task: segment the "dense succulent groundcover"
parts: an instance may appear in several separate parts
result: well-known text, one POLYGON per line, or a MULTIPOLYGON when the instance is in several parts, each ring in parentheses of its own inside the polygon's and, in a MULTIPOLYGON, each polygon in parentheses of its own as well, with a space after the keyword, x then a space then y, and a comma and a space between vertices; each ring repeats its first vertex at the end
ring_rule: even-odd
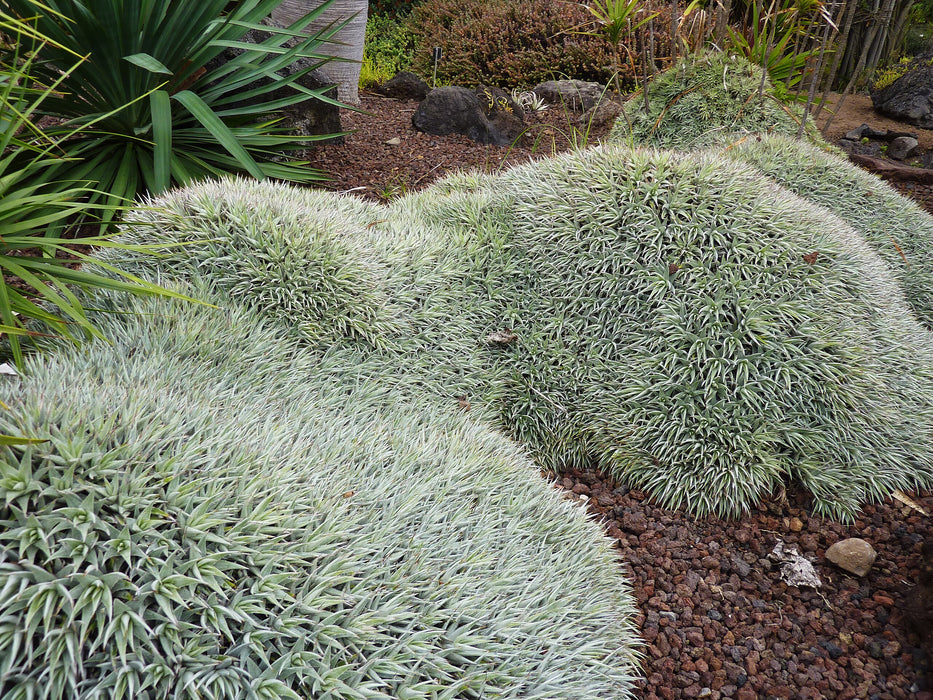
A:
MULTIPOLYGON (((616 121, 610 139, 669 148, 689 149, 732 140, 742 135, 777 134, 797 135, 804 120, 803 110, 779 98, 761 67, 738 55, 712 50, 685 56, 669 70, 655 77, 649 84, 647 99, 642 91, 627 101, 623 115, 616 121)), ((811 137, 819 138, 811 122, 806 130, 811 137)))
POLYGON ((0 696, 7 698, 529 698, 630 697, 637 659, 632 600, 600 528, 537 476, 537 470, 511 441, 463 413, 442 410, 428 399, 417 401, 365 376, 366 359, 361 357, 358 374, 346 371, 350 356, 305 351, 286 341, 281 326, 246 309, 98 299, 96 306, 121 313, 99 319, 114 345, 92 344, 82 353, 58 353, 32 362, 28 375, 4 387, 4 427, 46 441, 6 451, 0 463, 0 696))
MULTIPOLYGON (((798 188, 791 174, 768 176, 769 154, 793 149, 779 137, 765 136, 744 150, 730 143, 691 153, 608 145, 522 166, 498 175, 458 174, 386 206, 280 184, 229 179, 180 189, 133 211, 123 233, 127 242, 179 242, 154 259, 124 251, 106 253, 109 262, 214 306, 159 299, 89 299, 108 344, 34 358, 27 375, 1 388, 0 431, 36 436, 44 443, 5 449, 1 467, 0 689, 4 697, 202 697, 465 698, 630 697, 638 659, 632 600, 597 526, 560 498, 535 471, 594 465, 690 513, 739 516, 771 490, 795 480, 812 492, 814 512, 842 519, 894 490, 933 486, 933 336, 920 322, 923 276, 911 275, 883 245, 881 218, 863 231, 833 204, 829 186, 798 188)), ((930 221, 915 211, 921 225, 910 245, 921 250, 930 221)), ((887 208, 894 213, 899 199, 873 180, 887 208)))
POLYGON ((164 271, 205 270, 220 290, 262 311, 285 318, 303 343, 367 356, 367 369, 413 397, 426 393, 451 406, 470 405, 475 415, 503 427, 550 470, 595 464, 627 482, 638 485, 666 504, 699 514, 740 515, 772 489, 796 479, 813 493, 815 512, 850 520, 861 503, 932 482, 933 342, 904 299, 904 276, 892 270, 858 231, 826 209, 803 199, 717 149, 690 154, 607 146, 523 166, 498 176, 458 175, 387 207, 269 185, 211 184, 177 193, 163 202, 162 212, 139 212, 131 240, 168 236, 190 244, 171 257, 149 262, 164 271))

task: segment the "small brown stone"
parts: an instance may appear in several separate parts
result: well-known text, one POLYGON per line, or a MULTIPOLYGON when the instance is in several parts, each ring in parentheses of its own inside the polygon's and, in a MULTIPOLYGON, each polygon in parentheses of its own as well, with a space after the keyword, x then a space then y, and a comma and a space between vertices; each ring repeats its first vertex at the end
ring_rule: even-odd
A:
POLYGON ((826 558, 844 570, 861 577, 866 575, 870 570, 877 556, 876 552, 868 542, 860 538, 850 538, 834 543, 826 552, 826 558))

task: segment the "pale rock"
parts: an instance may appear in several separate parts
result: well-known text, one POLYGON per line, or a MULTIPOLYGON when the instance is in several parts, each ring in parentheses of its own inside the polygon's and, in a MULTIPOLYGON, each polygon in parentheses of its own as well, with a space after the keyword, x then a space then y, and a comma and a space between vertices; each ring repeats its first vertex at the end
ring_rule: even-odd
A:
POLYGON ((786 547, 783 541, 778 541, 769 557, 779 562, 781 566, 781 578, 790 586, 804 586, 819 588, 822 584, 811 563, 799 553, 796 546, 786 547))
POLYGON ((875 561, 877 553, 868 542, 860 538, 850 538, 834 543, 826 552, 826 558, 837 566, 860 577, 864 576, 868 573, 875 561))

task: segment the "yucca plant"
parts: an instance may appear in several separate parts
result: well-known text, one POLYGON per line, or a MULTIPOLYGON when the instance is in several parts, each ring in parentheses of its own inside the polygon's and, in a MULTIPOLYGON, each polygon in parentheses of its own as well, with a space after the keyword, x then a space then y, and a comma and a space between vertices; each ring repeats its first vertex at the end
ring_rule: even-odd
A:
MULTIPOLYGON (((744 32, 731 26, 727 27, 729 38, 729 50, 738 52, 751 62, 762 67, 766 71, 773 90, 778 90, 781 98, 794 99, 789 90, 799 85, 810 60, 819 54, 819 47, 798 51, 798 44, 804 43, 807 38, 807 29, 804 25, 803 18, 804 9, 797 2, 787 2, 779 6, 775 0, 766 9, 763 0, 756 0, 748 6, 749 18, 744 32)), ((819 13, 823 21, 831 21, 830 16, 822 17, 825 10, 820 4, 808 8, 811 14, 819 13)))
MULTIPOLYGON (((83 181, 61 181, 56 178, 64 162, 60 154, 68 131, 51 136, 35 126, 34 118, 45 101, 53 98, 70 72, 82 64, 82 57, 71 55, 75 62, 48 84, 37 80, 37 62, 52 42, 36 29, 35 24, 0 11, 0 26, 10 37, 12 50, 0 64, 0 236, 0 269, 4 276, 0 288, 0 332, 6 337, 15 362, 22 367, 23 355, 22 336, 34 336, 38 331, 27 326, 28 319, 42 321, 45 333, 56 333, 74 341, 99 334, 72 288, 105 289, 151 294, 171 293, 128 273, 108 266, 106 274, 73 268, 75 260, 87 260, 87 255, 74 249, 73 242, 57 235, 89 214, 94 207, 87 200, 101 193, 83 181)), ((124 247, 105 236, 83 238, 82 244, 100 247, 124 247)), ((36 2, 36 11, 48 9, 36 2)))
POLYGON ((1 0, 0 8, 17 17, 36 16, 36 29, 50 39, 32 70, 36 79, 59 87, 43 101, 39 114, 65 121, 44 130, 67 158, 55 173, 59 179, 95 183, 105 208, 134 198, 140 192, 160 193, 171 185, 229 172, 243 172, 260 179, 267 177, 306 183, 320 178, 322 174, 287 156, 320 136, 300 137, 286 132, 279 124, 275 111, 308 99, 328 100, 322 90, 308 90, 295 83, 301 76, 329 59, 321 53, 335 26, 304 38, 300 31, 324 10, 326 2, 287 30, 259 24, 281 0, 228 0, 127 2, 120 0, 50 0, 38 6, 31 0, 1 0), (283 79, 274 73, 302 56, 318 62, 283 79), (251 29, 261 29, 271 35, 259 44, 239 41, 251 29), (214 60, 227 48, 242 50, 238 56, 225 63, 214 60), (295 88, 291 96, 272 98, 271 93, 287 85, 295 88), (74 55, 86 55, 88 59, 75 66, 74 55), (286 43, 301 36, 290 49, 286 43))
POLYGON ((643 0, 594 0, 582 6, 593 16, 595 28, 589 32, 592 36, 603 35, 612 48, 612 73, 617 93, 622 93, 619 74, 625 57, 630 65, 632 77, 638 76, 633 55, 628 45, 633 41, 623 41, 624 38, 631 39, 635 31, 646 24, 658 14, 647 14, 643 0))

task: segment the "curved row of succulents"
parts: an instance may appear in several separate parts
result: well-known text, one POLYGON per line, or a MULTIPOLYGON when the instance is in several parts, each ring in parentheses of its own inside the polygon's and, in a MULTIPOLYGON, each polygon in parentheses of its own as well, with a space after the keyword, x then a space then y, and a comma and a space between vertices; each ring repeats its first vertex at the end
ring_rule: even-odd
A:
MULTIPOLYGON (((593 465, 646 490, 664 504, 701 514, 740 515, 779 485, 797 480, 813 493, 815 511, 848 520, 864 502, 932 482, 933 341, 904 300, 923 298, 922 274, 892 268, 901 258, 876 249, 881 241, 827 210, 762 176, 767 151, 792 148, 779 137, 764 137, 745 150, 680 153, 606 146, 517 168, 498 176, 458 175, 386 207, 278 186, 219 183, 176 193, 154 212, 140 211, 130 233, 132 241, 175 240, 188 243, 171 256, 147 263, 175 275, 188 268, 209 275, 222 298, 233 297, 283 320, 301 343, 367 357, 366 375, 383 374, 406 395, 430 394, 450 406, 469 402, 477 416, 503 427, 549 470, 593 465)), ((825 179, 853 167, 826 153, 825 179)), ((880 198, 898 204, 899 197, 874 180, 880 198)))
POLYGON ((864 502, 933 483, 933 334, 929 331, 927 269, 917 258, 933 244, 930 219, 832 154, 768 134, 685 153, 611 144, 522 166, 497 176, 459 174, 387 206, 277 184, 227 180, 181 189, 135 211, 124 230, 126 242, 182 243, 156 258, 111 250, 107 261, 215 306, 160 299, 88 299, 111 344, 34 359, 28 376, 0 388, 0 429, 46 440, 5 450, 0 466, 0 693, 5 697, 310 697, 357 698, 630 697, 637 660, 632 601, 598 529, 538 478, 527 454, 548 470, 592 465, 693 514, 740 515, 772 489, 796 480, 812 493, 814 511, 848 520, 864 502), (858 217, 834 192, 840 181, 854 183, 879 197, 873 217, 858 217))

